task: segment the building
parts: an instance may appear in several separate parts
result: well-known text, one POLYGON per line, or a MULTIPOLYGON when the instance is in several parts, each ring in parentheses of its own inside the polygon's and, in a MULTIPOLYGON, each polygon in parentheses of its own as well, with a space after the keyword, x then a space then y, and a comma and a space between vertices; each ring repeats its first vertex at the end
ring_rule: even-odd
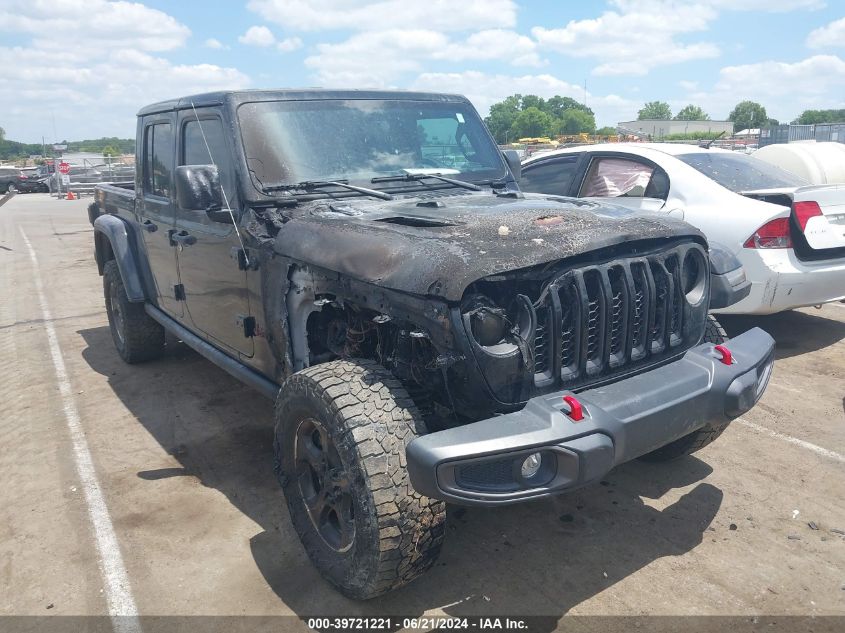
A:
POLYGON ((730 136, 733 132, 733 121, 690 121, 669 119, 671 120, 638 120, 618 123, 617 127, 622 134, 632 134, 656 140, 675 134, 706 133, 720 133, 724 132, 725 136, 730 136))

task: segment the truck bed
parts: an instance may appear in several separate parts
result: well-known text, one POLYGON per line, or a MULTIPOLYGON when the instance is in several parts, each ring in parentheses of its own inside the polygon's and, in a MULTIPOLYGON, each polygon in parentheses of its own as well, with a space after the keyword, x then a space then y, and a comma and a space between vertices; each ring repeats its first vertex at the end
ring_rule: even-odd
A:
POLYGON ((122 212, 130 214, 134 214, 135 208, 135 188, 134 183, 127 183, 125 184, 100 184, 95 187, 95 199, 101 213, 106 213, 119 214, 122 212))

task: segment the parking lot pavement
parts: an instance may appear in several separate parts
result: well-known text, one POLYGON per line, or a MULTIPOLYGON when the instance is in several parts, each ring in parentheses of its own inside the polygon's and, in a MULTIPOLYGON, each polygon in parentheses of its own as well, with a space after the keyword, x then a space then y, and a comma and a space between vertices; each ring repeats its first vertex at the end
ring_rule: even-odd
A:
POLYGON ((447 541, 437 566, 425 577, 399 592, 365 603, 350 602, 332 590, 311 567, 291 527, 271 466, 271 404, 175 340, 164 359, 130 368, 114 352, 103 307, 102 288, 92 256, 92 231, 84 211, 89 201, 61 201, 37 194, 16 196, 0 208, 0 427, 3 447, 0 466, 0 614, 112 614, 122 590, 140 614, 353 615, 447 613, 452 615, 531 614, 559 617, 564 614, 845 614, 845 507, 842 502, 845 456, 845 303, 760 318, 732 318, 724 324, 733 335, 757 324, 772 333, 779 344, 772 383, 760 404, 699 454, 667 465, 632 463, 619 468, 597 485, 551 500, 493 510, 449 508, 447 541), (91 506, 90 484, 80 464, 80 445, 87 449, 106 515, 91 506), (118 562, 126 576, 122 587, 112 572, 118 562), (37 256, 38 275, 27 247, 28 240, 37 256), (82 437, 72 435, 75 410, 82 437), (109 528, 116 542, 102 541, 109 528), (57 373, 56 350, 65 370, 57 373))

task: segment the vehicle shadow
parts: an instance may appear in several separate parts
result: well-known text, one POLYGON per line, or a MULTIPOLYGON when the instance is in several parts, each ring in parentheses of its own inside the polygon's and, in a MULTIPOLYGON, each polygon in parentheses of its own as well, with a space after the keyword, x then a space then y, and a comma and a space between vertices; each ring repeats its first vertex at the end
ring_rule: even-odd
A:
POLYGON ((546 615, 549 631, 572 608, 660 558, 685 554, 701 543, 722 502, 722 491, 703 481, 713 470, 704 462, 692 456, 667 464, 629 463, 611 472, 603 482, 553 499, 495 509, 449 507, 446 544, 435 568, 406 588, 367 602, 349 601, 331 588, 312 567, 292 528, 271 464, 272 404, 178 342, 171 342, 163 360, 127 367, 115 354, 107 326, 80 331, 87 344, 82 356, 92 369, 105 376, 124 405, 180 466, 139 471, 137 476, 146 481, 189 475, 224 494, 236 508, 264 529, 249 542, 258 569, 284 604, 300 616, 367 616, 386 615, 417 616, 434 609, 456 616, 546 615))
POLYGON ((771 315, 716 315, 730 337, 736 336, 754 327, 759 327, 768 332, 776 341, 776 359, 784 359, 822 349, 845 339, 845 322, 819 315, 796 311, 786 311, 771 315))

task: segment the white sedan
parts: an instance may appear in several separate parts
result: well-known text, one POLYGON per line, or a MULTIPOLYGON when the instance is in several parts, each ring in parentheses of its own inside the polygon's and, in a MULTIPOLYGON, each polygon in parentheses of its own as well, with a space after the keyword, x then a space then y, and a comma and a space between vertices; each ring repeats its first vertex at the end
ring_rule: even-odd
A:
POLYGON ((717 243, 738 256, 752 285, 751 294, 741 301, 714 313, 766 314, 845 299, 845 185, 808 185, 803 179, 742 153, 682 144, 627 143, 583 146, 561 149, 524 160, 520 185, 524 191, 584 198, 612 198, 615 203, 645 211, 681 218, 700 229, 711 243, 717 243))

